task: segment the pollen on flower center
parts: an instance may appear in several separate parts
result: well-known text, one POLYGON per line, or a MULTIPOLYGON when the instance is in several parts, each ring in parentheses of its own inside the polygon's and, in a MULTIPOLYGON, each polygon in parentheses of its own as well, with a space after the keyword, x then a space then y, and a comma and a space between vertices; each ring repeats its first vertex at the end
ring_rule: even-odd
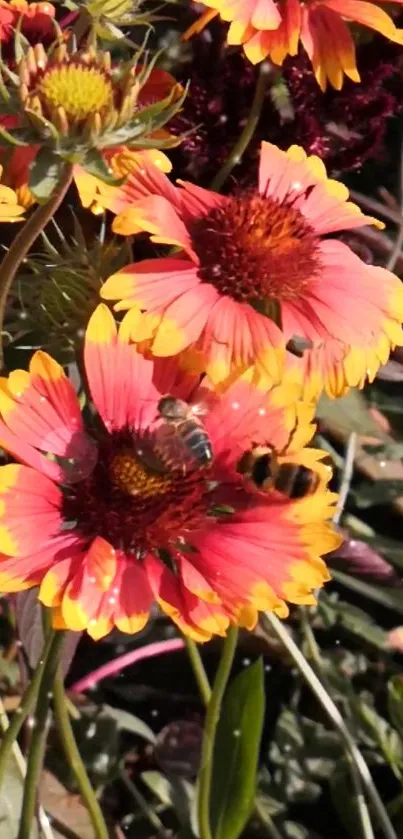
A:
POLYGON ((317 241, 313 231, 299 210, 286 203, 280 204, 277 200, 255 194, 230 197, 225 204, 210 210, 207 214, 193 222, 191 228, 192 243, 200 261, 199 273, 202 279, 213 284, 221 293, 229 295, 235 300, 252 302, 268 299, 286 300, 300 296, 319 268, 317 241))
POLYGON ((84 480, 66 489, 63 504, 63 516, 67 524, 73 522, 84 538, 93 538, 97 535, 103 536, 115 549, 123 549, 126 553, 139 557, 163 544, 171 541, 175 543, 178 538, 199 524, 209 507, 208 467, 195 468, 184 474, 182 469, 169 469, 160 472, 150 467, 138 456, 148 441, 127 430, 110 434, 107 438, 98 441, 98 460, 93 472, 84 480))
POLYGON ((169 473, 163 474, 150 470, 145 466, 134 452, 129 450, 123 450, 115 455, 111 463, 110 468, 111 479, 115 486, 128 494, 133 496, 152 497, 168 491, 171 485, 171 481, 169 473))
POLYGON ((113 103, 113 90, 111 82, 106 73, 99 68, 82 63, 74 62, 64 64, 61 62, 46 69, 43 74, 37 86, 37 91, 43 104, 51 111, 63 108, 68 119, 76 121, 84 120, 95 113, 105 112, 113 103))

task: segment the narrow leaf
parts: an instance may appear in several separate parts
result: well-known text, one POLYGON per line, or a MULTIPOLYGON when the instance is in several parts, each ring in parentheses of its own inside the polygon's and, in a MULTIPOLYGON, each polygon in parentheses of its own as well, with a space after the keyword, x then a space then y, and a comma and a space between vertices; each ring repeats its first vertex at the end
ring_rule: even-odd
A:
POLYGON ((148 725, 140 718, 124 710, 107 705, 103 705, 103 710, 116 721, 118 730, 125 730, 136 734, 152 743, 155 743, 156 738, 154 733, 148 725))
POLYGON ((399 674, 397 674, 388 681, 388 710, 390 718, 393 724, 399 732, 402 737, 403 735, 403 677, 399 674))
POLYGON ((260 743, 264 716, 264 679, 262 662, 260 659, 237 676, 230 686, 226 695, 218 727, 214 755, 211 810, 211 826, 215 839, 237 839, 245 826, 252 811, 256 787, 256 776, 260 743))
POLYGON ((353 839, 360 834, 360 823, 356 797, 351 779, 351 769, 345 759, 341 760, 338 764, 330 779, 330 787, 331 797, 337 813, 347 832, 347 835, 353 839))
POLYGON ((362 595, 362 596, 374 601, 387 608, 391 609, 400 614, 403 614, 403 591, 386 588, 382 588, 351 576, 335 569, 332 569, 332 577, 335 582, 339 583, 349 589, 362 595))

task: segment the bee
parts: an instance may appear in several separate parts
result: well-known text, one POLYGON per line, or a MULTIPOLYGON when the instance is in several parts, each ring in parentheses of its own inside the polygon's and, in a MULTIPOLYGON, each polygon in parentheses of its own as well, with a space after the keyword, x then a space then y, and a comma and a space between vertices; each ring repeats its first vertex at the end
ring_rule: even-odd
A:
POLYGON ((159 422, 154 433, 154 446, 157 454, 165 466, 181 467, 185 473, 192 465, 207 466, 211 463, 213 456, 212 445, 207 432, 199 415, 203 412, 200 406, 189 406, 185 401, 167 394, 159 400, 157 408, 159 422))
POLYGON ((238 465, 238 470, 249 477, 254 483, 258 489, 274 489, 291 499, 300 499, 312 494, 316 491, 320 480, 319 475, 313 470, 301 464, 289 463, 279 463, 276 454, 272 450, 262 447, 256 447, 243 455, 238 465))

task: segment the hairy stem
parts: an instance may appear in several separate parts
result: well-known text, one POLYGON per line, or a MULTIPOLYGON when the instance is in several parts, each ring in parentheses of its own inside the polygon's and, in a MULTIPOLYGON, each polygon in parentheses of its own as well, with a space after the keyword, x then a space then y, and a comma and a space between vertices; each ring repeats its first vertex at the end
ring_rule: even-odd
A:
MULTIPOLYGON (((71 183, 73 174, 73 164, 66 164, 64 171, 59 183, 46 203, 38 206, 30 217, 23 225, 11 245, 0 266, 0 336, 2 334, 7 301, 11 286, 21 264, 35 241, 55 213, 62 202, 71 183)), ((4 367, 2 340, 0 346, 0 369, 4 367)))
POLYGON ((229 630, 223 645, 222 653, 207 709, 203 737, 201 756, 201 763, 198 780, 198 811, 199 833, 200 839, 212 839, 210 824, 210 804, 214 749, 216 732, 221 710, 222 702, 232 666, 238 638, 238 627, 232 626, 229 630))
POLYGON ((33 731, 29 750, 19 830, 17 839, 30 839, 37 799, 39 777, 42 765, 46 741, 47 722, 52 685, 55 673, 59 660, 65 636, 64 632, 59 631, 54 634, 52 644, 43 668, 38 697, 33 731))
POLYGON ((67 708, 63 678, 61 670, 59 667, 53 681, 54 712, 59 733, 66 759, 74 774, 84 803, 89 813, 96 839, 108 839, 108 830, 99 804, 79 752, 71 724, 67 708))

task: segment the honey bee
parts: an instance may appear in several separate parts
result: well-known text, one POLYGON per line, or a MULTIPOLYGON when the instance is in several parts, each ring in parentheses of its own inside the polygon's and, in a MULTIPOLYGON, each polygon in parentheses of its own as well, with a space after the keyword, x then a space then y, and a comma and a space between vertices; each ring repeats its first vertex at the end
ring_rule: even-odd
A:
POLYGON ((262 447, 256 447, 243 455, 238 465, 239 472, 248 476, 254 483, 258 489, 274 489, 291 499, 300 499, 312 494, 316 491, 320 480, 319 475, 313 470, 301 464, 289 463, 279 463, 276 455, 272 450, 262 447))
POLYGON ((154 431, 154 446, 157 454, 165 466, 181 467, 185 473, 191 465, 207 466, 211 463, 213 456, 212 445, 207 432, 199 415, 202 413, 202 408, 195 406, 189 406, 185 401, 167 394, 159 400, 157 408, 158 412, 158 417, 161 421, 154 431))

